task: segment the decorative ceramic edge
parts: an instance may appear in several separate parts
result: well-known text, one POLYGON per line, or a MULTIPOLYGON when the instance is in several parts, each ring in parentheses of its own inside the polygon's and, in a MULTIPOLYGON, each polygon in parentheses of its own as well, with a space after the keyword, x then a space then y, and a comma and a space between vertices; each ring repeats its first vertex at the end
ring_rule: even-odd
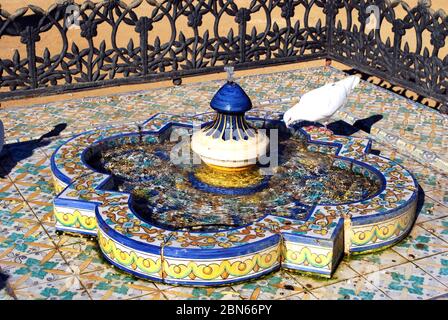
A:
MULTIPOLYGON (((243 245, 245 249, 244 253, 236 247, 219 249, 224 255, 218 254, 214 263, 230 260, 241 263, 241 259, 245 257, 255 257, 258 253, 277 246, 282 261, 278 264, 266 269, 262 273, 281 267, 317 274, 330 277, 344 253, 343 246, 343 241, 346 231, 341 228, 342 219, 338 216, 335 227, 330 228, 330 233, 326 240, 315 236, 293 235, 285 230, 278 232, 278 242, 265 241, 275 233, 273 226, 268 223, 263 227, 268 234, 251 243, 243 245), (321 246, 312 245, 320 242, 321 246), (298 240, 291 241, 292 237, 298 240)), ((51 158, 53 177, 55 188, 60 193, 54 202, 57 223, 56 228, 60 230, 90 234, 98 233, 100 241, 106 237, 125 252, 140 252, 140 258, 151 253, 131 241, 130 247, 123 243, 123 239, 114 238, 110 233, 111 227, 101 223, 95 228, 93 221, 95 217, 98 224, 101 213, 97 210, 100 203, 82 200, 64 199, 63 194, 67 190, 72 186, 65 181, 73 181, 58 170, 57 154, 63 146, 74 142, 82 134, 68 141, 57 149, 51 158)), ((367 251, 389 245, 399 241, 408 233, 415 219, 416 196, 417 190, 415 180, 407 170, 399 166, 404 171, 414 179, 414 186, 406 186, 412 189, 412 196, 399 207, 380 214, 384 219, 369 225, 365 223, 353 226, 350 248, 353 252, 367 251), (384 237, 382 242, 371 241, 363 246, 356 243, 356 234, 369 231, 374 232, 375 228, 379 230, 392 221, 405 221, 405 226, 399 228, 400 232, 396 233, 392 232, 389 237, 384 237), (393 218, 388 216, 393 213, 393 218)), ((183 278, 169 277, 169 271, 157 276, 139 271, 117 260, 115 256, 108 256, 106 249, 102 248, 103 253, 111 263, 133 274, 153 280, 164 281, 168 283, 179 283, 199 285, 216 285, 245 280, 260 276, 258 270, 252 274, 229 276, 225 276, 218 281, 208 281, 204 275, 197 271, 196 278, 187 280, 183 278)), ((358 151, 361 147, 362 153, 368 152, 372 142, 367 139, 335 136, 337 141, 328 141, 328 133, 316 128, 300 128, 302 132, 312 144, 323 144, 337 147, 336 155, 352 156, 353 150, 358 151), (358 140, 356 148, 351 151, 343 141, 352 142, 358 140)), ((204 258, 209 250, 205 248, 199 249, 191 249, 168 246, 169 240, 165 237, 159 246, 154 246, 154 257, 175 261, 183 261, 182 266, 192 262, 199 266, 204 261, 210 260, 204 258), (166 255, 162 252, 170 250, 177 254, 166 255), (200 257, 193 254, 197 250, 203 251, 200 257)), ((145 131, 154 134, 161 134, 167 129, 178 124, 187 128, 189 123, 175 122, 170 121, 176 116, 171 117, 167 114, 163 114, 160 120, 157 114, 144 122, 146 126, 151 124, 151 120, 155 119, 161 121, 155 130, 145 131)), ((358 153, 348 160, 356 161, 358 153)), ((398 166, 391 161, 384 159, 393 166, 398 166)), ((367 162, 361 166, 372 168, 367 162)), ((279 218, 267 214, 268 218, 279 218)), ((103 183, 108 179, 104 176, 103 183)), ((317 205, 312 211, 316 212, 317 205)), ((259 121, 266 120, 260 117, 259 121)))

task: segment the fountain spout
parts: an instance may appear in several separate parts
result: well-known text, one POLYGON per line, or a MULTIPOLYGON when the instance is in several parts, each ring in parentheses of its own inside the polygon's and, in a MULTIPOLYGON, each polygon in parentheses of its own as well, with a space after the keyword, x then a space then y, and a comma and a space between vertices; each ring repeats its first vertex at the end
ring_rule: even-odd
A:
POLYGON ((210 105, 216 112, 215 118, 212 124, 206 126, 193 134, 191 147, 207 165, 211 166, 220 170, 231 171, 239 171, 244 170, 256 164, 257 160, 266 154, 269 140, 265 133, 257 130, 248 123, 244 114, 252 108, 252 103, 249 97, 246 93, 233 79, 233 67, 226 65, 227 76, 227 82, 220 88, 211 101, 210 105))

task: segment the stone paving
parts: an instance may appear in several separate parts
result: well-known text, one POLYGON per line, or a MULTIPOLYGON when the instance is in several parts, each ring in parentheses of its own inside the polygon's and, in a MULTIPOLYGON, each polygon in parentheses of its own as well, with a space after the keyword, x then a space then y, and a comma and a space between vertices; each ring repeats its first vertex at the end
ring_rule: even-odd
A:
MULTIPOLYGON (((448 118, 428 108, 363 81, 345 106, 334 119, 364 127, 372 123, 370 134, 359 130, 353 135, 368 136, 374 140, 373 150, 398 162, 414 173, 421 187, 420 206, 417 222, 408 238, 397 246, 371 255, 352 256, 342 262, 333 278, 329 280, 310 277, 287 271, 280 271, 255 281, 225 287, 209 288, 177 287, 138 279, 115 269, 102 259, 96 241, 74 236, 56 235, 52 213, 53 189, 49 165, 52 152, 71 135, 97 127, 141 121, 158 112, 193 114, 206 110, 208 103, 223 81, 213 81, 177 87, 172 87, 140 92, 60 102, 36 106, 2 110, 0 116, 5 125, 8 144, 0 156, 0 271, 10 276, 7 287, 0 289, 0 299, 427 299, 448 299, 448 136, 445 132, 448 122, 448 118)), ((238 81, 250 95, 256 107, 276 111, 290 108, 302 93, 345 75, 340 70, 322 67, 240 78, 238 81)))

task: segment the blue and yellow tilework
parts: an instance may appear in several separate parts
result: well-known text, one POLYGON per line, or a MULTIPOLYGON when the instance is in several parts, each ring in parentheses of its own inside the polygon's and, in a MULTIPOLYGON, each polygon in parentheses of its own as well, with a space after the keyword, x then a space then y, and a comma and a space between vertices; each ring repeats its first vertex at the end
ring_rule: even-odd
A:
MULTIPOLYGON (((448 243, 445 236, 448 217, 448 179, 446 167, 434 164, 446 162, 446 117, 435 113, 421 105, 367 83, 362 83, 346 106, 335 118, 349 122, 365 118, 370 114, 380 114, 385 117, 373 126, 369 136, 360 130, 354 136, 369 137, 374 140, 372 149, 381 155, 403 165, 413 173, 423 191, 419 198, 417 222, 409 236, 397 246, 367 255, 353 255, 342 261, 331 279, 315 278, 288 270, 278 271, 249 282, 215 288, 180 287, 143 280, 124 273, 112 267, 102 256, 96 240, 56 234, 52 200, 56 195, 51 179, 50 158, 53 151, 75 134, 99 127, 103 124, 120 126, 124 123, 140 123, 151 115, 162 111, 179 114, 190 115, 205 111, 215 90, 223 82, 213 83, 212 82, 127 94, 82 99, 14 109, 1 109, 0 116, 5 125, 9 144, 0 156, 0 272, 9 275, 8 287, 0 291, 0 299, 404 299, 446 299, 448 294, 447 265, 448 243), (36 140, 62 122, 68 126, 58 136, 36 140), (105 113, 92 112, 94 104, 111 107, 105 113), (417 148, 434 153, 439 158, 423 157, 423 153, 413 151, 417 148), (405 127, 399 125, 398 116, 408 123, 405 127), (390 133, 393 137, 377 135, 380 131, 390 133), (19 141, 31 141, 28 143, 15 143, 19 141)), ((285 110, 294 103, 294 97, 329 81, 344 76, 339 70, 319 68, 292 71, 237 79, 248 91, 257 108, 272 112, 285 110)))

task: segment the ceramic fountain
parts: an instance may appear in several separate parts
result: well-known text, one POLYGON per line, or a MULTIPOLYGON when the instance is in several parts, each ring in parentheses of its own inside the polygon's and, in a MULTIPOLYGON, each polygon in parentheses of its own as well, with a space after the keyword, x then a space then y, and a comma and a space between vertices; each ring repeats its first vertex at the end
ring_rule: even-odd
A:
POLYGON ((167 283, 205 286, 226 284, 253 279, 282 268, 330 278, 345 255, 373 252, 396 244, 408 234, 416 217, 417 183, 409 171, 389 159, 370 153, 371 143, 369 139, 334 135, 331 131, 315 126, 298 126, 288 130, 281 121, 281 113, 266 113, 261 110, 252 110, 251 99, 233 79, 229 78, 210 102, 213 111, 192 117, 157 113, 138 126, 126 125, 89 131, 71 138, 59 147, 52 156, 51 165, 57 197, 53 200, 57 231, 95 236, 105 259, 122 270, 143 278, 167 283), (270 164, 259 162, 260 158, 268 158, 278 152, 278 163, 266 170, 270 164), (186 161, 172 161, 173 150, 193 150, 179 156, 186 161), (181 141, 171 142, 172 134, 187 136, 181 141), (201 163, 192 163, 192 154, 200 157, 201 163), (196 130, 194 124, 201 121, 200 129, 196 130), (276 143, 279 149, 271 150, 276 143))

